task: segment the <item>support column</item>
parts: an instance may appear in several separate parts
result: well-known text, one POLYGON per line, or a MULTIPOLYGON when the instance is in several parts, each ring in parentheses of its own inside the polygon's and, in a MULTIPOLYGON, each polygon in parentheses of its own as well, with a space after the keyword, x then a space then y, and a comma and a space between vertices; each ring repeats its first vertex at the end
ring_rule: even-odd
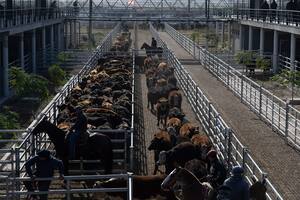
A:
POLYGON ((73 43, 74 45, 73 40, 73 35, 74 37, 73 29, 73 25, 72 21, 68 22, 70 23, 70 47, 73 48, 73 43))
POLYGON ((274 30, 273 39, 273 57, 272 64, 273 72, 276 73, 278 69, 278 31, 274 30))
POLYGON ((31 48, 32 52, 31 50, 32 58, 32 72, 35 73, 36 73, 36 32, 35 28, 32 32, 32 36, 31 39, 32 39, 31 44, 31 48))
POLYGON ((243 25, 240 24, 239 29, 239 43, 240 47, 239 45, 239 50, 243 50, 244 49, 244 45, 242 44, 244 44, 243 29, 243 25))
POLYGON ((221 22, 221 42, 223 47, 224 45, 224 32, 225 34, 224 27, 224 22, 221 22))
POLYGON ((77 28, 76 24, 76 20, 74 20, 74 32, 73 30, 74 36, 74 46, 76 49, 77 45, 77 40, 78 36, 77 38, 77 32, 76 28, 77 28))
POLYGON ((20 37, 20 65, 22 66, 19 66, 23 69, 25 68, 24 57, 24 34, 23 32, 21 33, 19 39, 20 37))
POLYGON ((2 54, 3 60, 3 93, 4 97, 10 96, 9 95, 9 86, 8 65, 9 61, 8 50, 8 35, 4 35, 3 38, 2 54))
POLYGON ((295 34, 291 33, 290 46, 290 54, 291 70, 294 71, 295 69, 295 63, 294 65, 295 59, 295 53, 296 43, 295 34))
POLYGON ((229 20, 228 25, 228 31, 227 29, 228 33, 228 37, 227 35, 228 39, 228 44, 229 50, 233 49, 230 47, 232 47, 231 40, 231 24, 229 20))
POLYGON ((43 53, 42 55, 43 59, 42 63, 43 67, 45 67, 46 61, 46 51, 47 53, 46 48, 46 27, 43 27, 42 30, 42 52, 43 50, 42 54, 43 53))
POLYGON ((264 52, 264 29, 262 28, 260 28, 260 55, 263 56, 264 52))
POLYGON ((61 31, 61 24, 57 24, 57 48, 59 53, 61 50, 61 45, 62 47, 61 43, 62 45, 61 31))
POLYGON ((216 22, 216 29, 215 27, 216 31, 216 35, 218 35, 219 31, 218 32, 219 25, 217 21, 216 22))
POLYGON ((253 39, 253 29, 250 25, 249 28, 249 36, 248 40, 249 38, 248 43, 248 50, 250 50, 250 52, 253 48, 252 49, 253 39))
POLYGON ((55 56, 54 55, 54 47, 55 49, 54 42, 54 25, 50 25, 50 47, 51 45, 50 49, 51 48, 50 52, 51 54, 50 59, 51 57, 51 63, 54 63, 55 56))

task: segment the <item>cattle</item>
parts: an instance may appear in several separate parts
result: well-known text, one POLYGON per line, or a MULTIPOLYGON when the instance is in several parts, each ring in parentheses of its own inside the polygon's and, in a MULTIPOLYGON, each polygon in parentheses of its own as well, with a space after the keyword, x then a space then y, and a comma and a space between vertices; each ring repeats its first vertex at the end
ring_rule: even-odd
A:
POLYGON ((196 134, 192 136, 191 141, 192 143, 200 148, 201 148, 202 156, 202 157, 200 158, 205 159, 207 152, 212 148, 212 144, 210 140, 207 135, 203 134, 196 134))
POLYGON ((176 107, 180 109, 181 111, 182 97, 182 96, 180 92, 176 90, 172 90, 174 91, 169 92, 168 101, 169 99, 169 104, 170 108, 176 107))
POLYGON ((201 149, 199 148, 195 145, 190 142, 184 142, 177 145, 171 149, 167 151, 161 151, 159 155, 159 159, 158 164, 164 164, 166 168, 166 173, 170 173, 176 166, 180 166, 184 167, 185 163, 193 159, 198 158, 196 159, 201 159, 201 149))
MULTIPOLYGON (((172 191, 165 191, 161 189, 161 184, 166 176, 167 175, 156 175, 144 176, 134 175, 132 176, 133 180, 133 198, 138 199, 147 199, 155 197, 158 195, 165 197, 168 200, 175 200, 177 199, 172 191)), ((129 181, 123 178, 113 178, 103 182, 97 182, 94 187, 99 188, 123 188, 127 187, 128 182, 129 181)), ((106 193, 112 196, 118 196, 125 200, 129 197, 128 196, 127 192, 113 192, 109 193, 106 193)), ((99 199, 105 199, 104 197, 100 197, 99 199)))
POLYGON ((166 126, 166 123, 168 115, 169 107, 168 100, 165 98, 160 98, 157 103, 156 107, 157 113, 156 112, 157 118, 157 126, 161 125, 159 124, 162 123, 163 123, 164 126, 166 126))
POLYGON ((180 136, 185 137, 192 138, 193 135, 198 133, 199 131, 198 129, 200 128, 195 126, 191 123, 186 123, 183 125, 182 126, 179 131, 180 136))
POLYGON ((155 175, 157 173, 158 169, 158 167, 157 162, 159 157, 159 153, 162 151, 165 151, 171 149, 173 145, 172 144, 171 138, 167 131, 159 130, 158 132, 154 134, 153 139, 152 139, 148 148, 148 150, 152 150, 154 151, 154 155, 155 167, 153 174, 155 175))

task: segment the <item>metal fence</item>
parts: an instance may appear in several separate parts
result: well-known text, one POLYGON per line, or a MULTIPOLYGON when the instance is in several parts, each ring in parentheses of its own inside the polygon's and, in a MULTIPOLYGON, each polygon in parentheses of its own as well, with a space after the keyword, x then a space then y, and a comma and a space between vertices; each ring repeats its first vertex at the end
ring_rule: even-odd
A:
MULTIPOLYGON (((266 173, 259 167, 247 150, 247 148, 240 142, 231 129, 222 118, 220 114, 205 95, 198 85, 194 81, 191 76, 181 64, 172 51, 169 49, 168 60, 168 64, 175 68, 175 74, 178 81, 192 108, 198 119, 214 144, 215 148, 217 149, 222 160, 226 162, 229 168, 235 165, 244 166, 246 173, 247 180, 248 180, 250 184, 251 175, 257 179, 266 178, 268 192, 267 193, 268 199, 274 199, 279 200, 283 199, 266 176, 266 173)), ((160 39, 159 35, 152 25, 149 26, 152 34, 157 40, 159 45, 165 48, 167 48, 166 44, 160 39)), ((175 32, 175 30, 170 30, 172 27, 166 27, 167 31, 175 32)), ((193 53, 194 49, 192 49, 193 53)))
POLYGON ((240 98, 242 102, 250 107, 252 111, 256 113, 266 122, 279 132, 279 134, 286 138, 287 143, 300 150, 300 111, 294 108, 293 106, 276 96, 235 69, 227 63, 217 57, 205 49, 196 45, 193 41, 187 38, 183 35, 167 24, 165 24, 167 33, 171 35, 171 37, 204 66, 230 89, 236 95, 240 98))
POLYGON ((286 69, 291 70, 293 68, 296 70, 300 71, 300 62, 296 60, 294 61, 294 65, 293 67, 290 59, 290 58, 279 54, 278 59, 279 57, 278 61, 279 59, 279 68, 282 69, 286 69))
POLYGON ((44 195, 42 194, 54 195, 55 199, 65 199, 69 200, 73 199, 73 195, 77 195, 77 197, 79 193, 81 198, 86 195, 85 194, 89 196, 91 194, 108 193, 106 192, 113 193, 119 193, 121 192, 126 194, 128 200, 132 200, 132 185, 133 187, 132 173, 125 174, 120 174, 114 175, 116 174, 106 175, 96 175, 74 176, 64 176, 64 184, 59 177, 49 178, 36 178, 35 181, 52 181, 52 186, 49 191, 37 191, 37 190, 30 192, 22 189, 17 191, 14 187, 16 182, 20 182, 31 181, 31 179, 26 177, 13 178, 1 177, 0 179, 0 183, 3 183, 3 187, 6 188, 5 193, 1 194, 0 197, 8 200, 11 199, 22 199, 27 197, 27 195, 44 195), (88 186, 87 184, 83 189, 78 182, 87 181, 103 181, 111 178, 118 178, 123 179, 127 183, 123 186, 113 187, 107 188, 88 186))

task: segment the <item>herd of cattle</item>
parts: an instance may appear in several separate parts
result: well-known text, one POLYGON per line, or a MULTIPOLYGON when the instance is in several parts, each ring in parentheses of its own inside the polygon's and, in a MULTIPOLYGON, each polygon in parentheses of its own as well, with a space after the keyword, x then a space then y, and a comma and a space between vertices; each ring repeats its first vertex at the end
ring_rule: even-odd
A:
POLYGON ((70 94, 66 99, 65 103, 59 107, 59 114, 57 118, 58 127, 66 130, 76 121, 75 108, 80 106, 87 117, 90 128, 103 129, 128 129, 131 125, 131 114, 132 82, 132 59, 130 55, 125 53, 119 54, 113 53, 116 51, 127 52, 130 46, 131 39, 130 38, 130 33, 125 32, 118 36, 114 43, 110 53, 108 53, 98 61, 97 67, 84 77, 80 83, 74 88, 72 90, 70 94))
POLYGON ((199 127, 189 122, 182 110, 181 106, 182 102, 182 95, 178 87, 174 72, 174 68, 170 67, 166 62, 157 63, 149 57, 147 57, 144 62, 146 78, 148 90, 148 103, 152 112, 156 113, 157 119, 157 126, 160 126, 160 122, 163 122, 163 126, 158 129, 153 138, 147 150, 154 150, 155 160, 155 168, 153 174, 157 173, 159 164, 165 164, 166 173, 170 173, 177 165, 185 166, 185 163, 193 159, 204 160, 206 153, 213 147, 208 137, 204 134, 199 132, 199 127), (154 110, 154 105, 156 105, 156 110, 154 110))

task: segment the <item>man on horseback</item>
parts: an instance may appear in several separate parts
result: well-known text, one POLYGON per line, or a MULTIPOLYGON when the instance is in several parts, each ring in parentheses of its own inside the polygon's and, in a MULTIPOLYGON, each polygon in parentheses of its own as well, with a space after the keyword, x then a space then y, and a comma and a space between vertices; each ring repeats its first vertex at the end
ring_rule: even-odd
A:
POLYGON ((87 118, 80 107, 77 107, 76 110, 76 116, 77 118, 75 124, 70 128, 68 136, 69 138, 69 159, 74 159, 75 157, 75 153, 76 145, 80 137, 84 137, 85 140, 88 137, 87 132, 87 118))
POLYGON ((157 48, 157 40, 156 42, 155 38, 152 37, 151 46, 154 50, 155 49, 157 48))
POLYGON ((228 187, 231 189, 230 198, 232 200, 249 200, 250 193, 249 192, 249 186, 247 182, 244 178, 243 173, 244 175, 244 170, 243 168, 239 166, 234 166, 231 172, 231 177, 225 180, 224 184, 223 185, 228 187))

